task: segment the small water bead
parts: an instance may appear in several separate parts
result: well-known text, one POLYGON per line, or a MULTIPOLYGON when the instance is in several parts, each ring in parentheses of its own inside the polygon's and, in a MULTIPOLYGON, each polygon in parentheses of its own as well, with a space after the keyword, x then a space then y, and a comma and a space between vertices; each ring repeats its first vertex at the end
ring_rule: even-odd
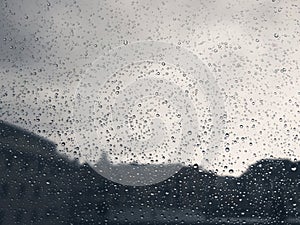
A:
POLYGON ((297 169, 297 166, 295 165, 294 164, 291 168, 291 169, 294 173, 297 169))
POLYGON ((279 71, 282 73, 286 72, 286 68, 283 68, 279 71))

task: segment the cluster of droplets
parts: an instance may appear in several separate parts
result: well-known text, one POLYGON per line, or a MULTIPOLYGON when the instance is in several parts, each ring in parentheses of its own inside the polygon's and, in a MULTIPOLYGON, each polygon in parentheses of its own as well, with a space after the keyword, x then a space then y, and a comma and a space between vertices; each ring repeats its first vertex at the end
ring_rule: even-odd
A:
POLYGON ((95 107, 95 114, 97 119, 98 134, 100 141, 113 156, 116 161, 142 162, 145 163, 182 163, 187 162, 197 155, 201 161, 201 149, 200 145, 204 146, 207 141, 212 124, 211 119, 207 111, 209 106, 195 84, 196 81, 191 79, 188 75, 176 68, 163 62, 154 63, 149 61, 130 64, 112 75, 99 92, 97 100, 98 104, 95 107), (187 139, 188 137, 193 144, 192 151, 188 152, 181 144, 182 140, 187 139), (185 120, 191 121, 198 126, 185 129, 181 126, 186 126, 185 120))
POLYGON ((172 2, 166 1, 154 4, 150 1, 139 4, 135 2, 127 3, 131 6, 125 9, 120 1, 91 1, 87 6, 83 1, 61 2, 34 2, 2 1, 1 6, 1 23, 0 45, 2 54, 0 58, 2 83, 1 90, 1 118, 39 134, 56 142, 60 152, 74 158, 84 159, 75 143, 71 119, 72 95, 79 80, 79 76, 97 56, 120 44, 128 46, 132 42, 143 40, 163 40, 191 50, 201 58, 214 74, 226 97, 228 116, 225 120, 230 135, 218 160, 213 163, 218 172, 226 173, 233 167, 240 173, 252 163, 262 158, 271 158, 286 157, 293 160, 298 160, 299 128, 297 124, 299 119, 298 68, 298 33, 298 5, 294 2, 271 0, 268 1, 245 2, 239 5, 232 2, 221 4, 215 2, 186 4, 178 3, 175 8, 172 2))

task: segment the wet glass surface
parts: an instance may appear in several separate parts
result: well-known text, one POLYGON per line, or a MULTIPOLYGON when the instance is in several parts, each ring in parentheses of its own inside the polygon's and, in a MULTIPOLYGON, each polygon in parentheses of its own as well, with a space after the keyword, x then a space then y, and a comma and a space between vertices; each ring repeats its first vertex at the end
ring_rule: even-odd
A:
POLYGON ((298 171, 299 163, 294 163, 288 160, 261 160, 251 166, 241 177, 219 176, 211 172, 204 171, 197 165, 182 168, 179 172, 164 181, 153 185, 143 186, 125 186, 111 181, 98 174, 88 164, 80 165, 77 161, 71 162, 55 153, 55 145, 46 140, 1 121, 0 128, 1 158, 1 178, 0 182, 1 210, 1 224, 8 224, 282 224, 299 224, 299 185, 300 177, 298 171))
POLYGON ((299 123, 300 119, 299 62, 299 20, 300 2, 284 0, 243 1, 135 1, 77 0, 71 1, 1 0, 0 6, 0 225, 19 224, 79 224, 246 224, 300 224, 299 123))

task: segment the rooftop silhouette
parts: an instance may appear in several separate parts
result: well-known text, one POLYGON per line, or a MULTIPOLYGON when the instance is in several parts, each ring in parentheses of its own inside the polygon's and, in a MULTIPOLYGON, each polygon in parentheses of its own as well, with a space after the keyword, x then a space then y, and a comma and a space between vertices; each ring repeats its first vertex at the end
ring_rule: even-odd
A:
MULTIPOLYGON (((0 125, 0 224, 90 224, 197 224, 300 224, 300 191, 299 187, 300 179, 299 169, 300 163, 282 159, 265 159, 254 163, 241 177, 219 176, 210 172, 204 171, 196 165, 185 167, 169 178, 159 183, 147 186, 128 186, 115 183, 98 174, 87 164, 81 165, 74 161, 69 161, 56 153, 55 144, 48 141, 34 134, 25 131, 2 121, 0 125)), ((124 169, 127 165, 111 165, 104 157, 99 163, 103 166, 124 169)), ((133 167, 144 168, 140 164, 133 167)))

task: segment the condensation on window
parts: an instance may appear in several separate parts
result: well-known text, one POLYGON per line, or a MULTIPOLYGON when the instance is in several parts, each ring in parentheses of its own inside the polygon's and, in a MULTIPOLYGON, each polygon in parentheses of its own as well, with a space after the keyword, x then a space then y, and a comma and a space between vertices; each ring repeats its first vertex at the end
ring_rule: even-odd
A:
POLYGON ((297 1, 268 0, 258 1, 88 1, 70 1, 2 0, 0 4, 0 130, 1 167, 0 184, 0 224, 229 224, 300 224, 299 210, 299 102, 300 98, 299 83, 299 5, 297 1))

